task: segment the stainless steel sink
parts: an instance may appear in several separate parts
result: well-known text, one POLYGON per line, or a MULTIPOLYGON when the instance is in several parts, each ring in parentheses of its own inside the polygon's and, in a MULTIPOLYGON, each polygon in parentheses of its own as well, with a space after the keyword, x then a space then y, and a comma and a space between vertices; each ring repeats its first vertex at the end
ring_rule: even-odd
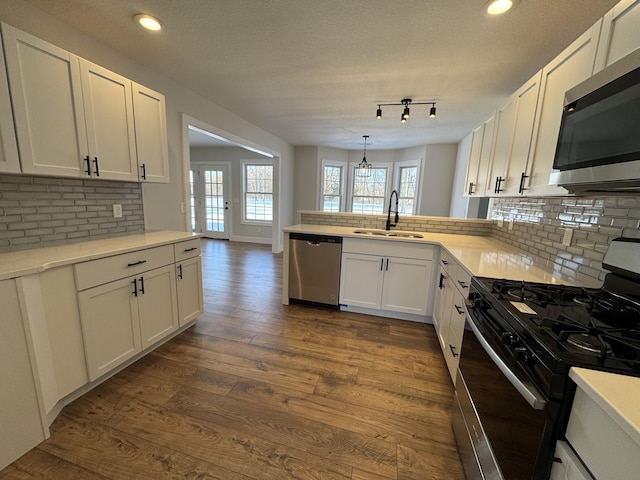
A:
POLYGON ((423 238, 423 235, 417 233, 409 232, 396 231, 374 230, 363 229, 361 230, 354 230, 354 234, 364 235, 379 236, 389 237, 408 238, 423 238))

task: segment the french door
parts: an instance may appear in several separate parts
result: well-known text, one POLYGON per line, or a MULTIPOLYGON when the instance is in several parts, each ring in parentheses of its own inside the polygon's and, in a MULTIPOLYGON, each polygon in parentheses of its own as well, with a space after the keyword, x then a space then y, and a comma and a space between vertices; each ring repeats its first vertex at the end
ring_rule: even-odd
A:
POLYGON ((229 223, 229 201, 230 197, 229 180, 229 165, 205 165, 191 167, 191 202, 192 230, 201 233, 208 238, 229 239, 230 234, 229 223))

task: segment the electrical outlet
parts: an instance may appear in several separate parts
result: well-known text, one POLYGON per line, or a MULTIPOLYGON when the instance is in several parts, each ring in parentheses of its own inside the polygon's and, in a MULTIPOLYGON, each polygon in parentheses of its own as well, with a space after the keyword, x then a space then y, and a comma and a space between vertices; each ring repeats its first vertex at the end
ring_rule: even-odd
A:
POLYGON ((497 226, 500 228, 502 228, 504 224, 504 220, 503 217, 499 217, 501 218, 498 218, 497 222, 497 226))
POLYGON ((120 204, 113 204, 113 217, 116 218, 121 218, 122 216, 122 205, 120 204))
POLYGON ((181 202, 180 209, 182 214, 186 213, 186 206, 185 202, 181 202))
POLYGON ((508 230, 513 230, 514 225, 514 221, 513 219, 509 219, 508 222, 508 230))
POLYGON ((569 228, 565 228, 562 240, 562 244, 565 246, 570 246, 571 244, 572 237, 573 233, 573 229, 569 228))

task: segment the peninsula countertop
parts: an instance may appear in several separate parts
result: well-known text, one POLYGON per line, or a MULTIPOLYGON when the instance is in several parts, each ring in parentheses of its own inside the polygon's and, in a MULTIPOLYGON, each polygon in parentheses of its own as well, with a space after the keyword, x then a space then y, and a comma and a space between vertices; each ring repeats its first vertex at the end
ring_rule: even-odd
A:
POLYGON ((152 231, 107 238, 19 251, 0 254, 0 280, 9 279, 41 272, 57 267, 147 248, 164 245, 201 237, 201 235, 188 232, 168 231, 152 231))
POLYGON ((546 262, 514 246, 509 245, 494 238, 486 236, 417 232, 423 238, 408 238, 375 236, 358 234, 353 232, 360 230, 369 230, 351 227, 307 224, 298 224, 282 229, 286 233, 301 233, 340 236, 344 238, 355 238, 379 241, 421 243, 438 245, 444 248, 457 259, 471 275, 481 277, 502 278, 554 284, 564 284, 579 285, 587 287, 600 287, 602 283, 594 279, 578 279, 561 270, 560 266, 551 262, 546 262))

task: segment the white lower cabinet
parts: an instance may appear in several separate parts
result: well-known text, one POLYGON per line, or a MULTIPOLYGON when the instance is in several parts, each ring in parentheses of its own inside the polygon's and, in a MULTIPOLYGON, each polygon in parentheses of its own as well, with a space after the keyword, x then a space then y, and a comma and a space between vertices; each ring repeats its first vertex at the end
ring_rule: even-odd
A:
POLYGON ((582 464, 570 447, 563 441, 557 442, 554 456, 557 460, 554 462, 550 476, 550 480, 593 480, 593 478, 582 464))
POLYGON ((178 301, 178 314, 180 327, 185 325, 199 316, 204 311, 203 300, 202 271, 202 266, 201 257, 199 256, 182 261, 176 264, 177 291, 178 301))
POLYGON ((430 296, 432 277, 432 261, 433 247, 426 245, 386 241, 364 240, 345 238, 343 242, 340 287, 340 304, 349 307, 356 307, 423 316, 428 314, 430 307, 430 296))
POLYGON ((0 281, 0 299, 2 306, 2 314, 0 318, 0 363, 3 367, 0 372, 0 470, 45 439, 45 431, 43 427, 32 363, 29 353, 27 334, 25 330, 15 280, 0 281))
POLYGON ((460 351, 462 345, 465 321, 464 301, 467 296, 470 276, 449 253, 441 248, 441 257, 435 295, 435 304, 433 322, 446 363, 452 380, 455 384, 460 351))

